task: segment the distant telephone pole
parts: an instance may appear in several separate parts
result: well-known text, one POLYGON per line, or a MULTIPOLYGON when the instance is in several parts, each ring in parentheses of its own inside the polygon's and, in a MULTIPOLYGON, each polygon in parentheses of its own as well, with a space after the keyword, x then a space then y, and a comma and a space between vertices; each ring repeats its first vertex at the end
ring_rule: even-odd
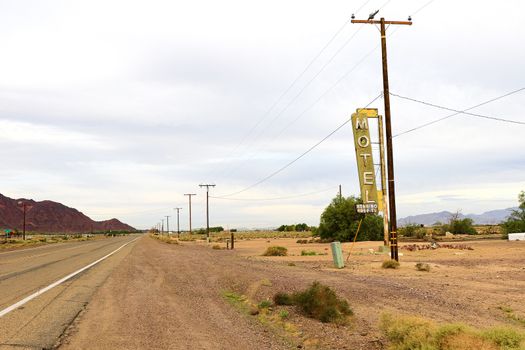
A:
POLYGON ((164 219, 161 219, 162 224, 161 225, 161 236, 163 234, 164 230, 164 219))
POLYGON ((23 208, 23 240, 27 239, 26 238, 26 213, 27 203, 22 201, 19 201, 18 204, 20 206, 23 208))
POLYGON ((169 225, 169 217, 171 216, 165 216, 166 218, 166 223, 167 227, 166 230, 168 235, 170 234, 169 225))
POLYGON ((351 23, 372 24, 379 24, 381 37, 382 57, 383 89, 383 94, 385 109, 385 121, 387 153, 388 179, 388 187, 389 209, 390 216, 389 221, 390 240, 391 252, 391 258, 399 262, 397 235, 397 230, 395 197, 394 174, 393 154, 392 139, 391 122, 390 101, 388 75, 386 38, 386 25, 413 25, 409 16, 408 21, 386 21, 383 17, 378 21, 373 19, 377 11, 369 16, 368 20, 355 20, 353 14, 351 23))
POLYGON ((207 237, 207 241, 209 242, 209 187, 214 187, 217 185, 213 184, 200 184, 199 187, 206 187, 206 211, 207 225, 207 229, 206 233, 207 237))
POLYGON ((192 211, 191 200, 192 196, 194 196, 197 194, 185 194, 183 195, 188 196, 189 200, 189 233, 192 234, 192 211))
POLYGON ((183 208, 178 207, 177 208, 173 208, 177 211, 177 232, 178 238, 180 237, 180 233, 179 216, 179 211, 183 208))

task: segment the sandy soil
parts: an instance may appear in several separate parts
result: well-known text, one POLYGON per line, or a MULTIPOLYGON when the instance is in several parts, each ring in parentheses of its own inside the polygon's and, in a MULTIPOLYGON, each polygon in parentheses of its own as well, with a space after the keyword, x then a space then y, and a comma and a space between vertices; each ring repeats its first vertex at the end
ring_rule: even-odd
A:
MULTIPOLYGON (((235 251, 215 250, 203 243, 186 242, 181 245, 172 245, 146 238, 136 245, 133 251, 99 291, 66 340, 65 349, 89 348, 222 349, 318 348, 325 349, 384 349, 388 345, 378 328, 378 322, 382 313, 417 315, 440 322, 463 322, 478 328, 504 324, 523 329, 524 324, 509 318, 501 308, 511 309, 514 315, 525 318, 525 242, 488 241, 466 242, 473 250, 445 249, 414 251, 401 250, 401 268, 397 270, 383 270, 380 265, 388 256, 377 252, 380 242, 356 242, 346 268, 338 270, 332 267, 329 244, 298 244, 295 239, 260 239, 237 241, 235 251), (245 313, 228 304, 221 295, 225 290, 245 295, 252 304, 271 298, 277 292, 302 290, 314 281, 319 281, 330 286, 348 300, 355 314, 348 326, 325 324, 303 317, 291 307, 286 307, 290 314, 285 327, 245 313), (261 257, 264 250, 271 245, 288 246, 290 257, 261 257), (430 263, 431 272, 421 272, 414 269, 417 262, 430 263), (313 250, 325 256, 300 256, 302 250, 313 250)), ((344 244, 345 258, 352 244, 344 244)), ((271 312, 276 313, 285 307, 277 307, 271 312)))

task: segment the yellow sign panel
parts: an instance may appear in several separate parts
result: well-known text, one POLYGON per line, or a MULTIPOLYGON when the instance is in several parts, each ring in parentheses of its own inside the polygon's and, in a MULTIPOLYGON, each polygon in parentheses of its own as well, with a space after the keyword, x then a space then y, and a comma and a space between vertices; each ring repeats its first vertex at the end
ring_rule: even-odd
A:
POLYGON ((378 205, 378 193, 376 185, 374 165, 372 154, 372 150, 369 127, 368 118, 377 118, 378 114, 377 109, 357 109, 356 113, 352 114, 352 124, 358 169, 361 192, 361 196, 364 204, 374 204, 378 205))

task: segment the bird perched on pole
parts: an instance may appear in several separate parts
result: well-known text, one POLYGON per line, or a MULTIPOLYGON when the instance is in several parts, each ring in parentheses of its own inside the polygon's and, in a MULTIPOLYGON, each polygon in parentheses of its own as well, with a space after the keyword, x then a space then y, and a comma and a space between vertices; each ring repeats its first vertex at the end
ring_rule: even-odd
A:
POLYGON ((368 20, 370 20, 374 19, 375 15, 380 11, 378 10, 370 14, 368 20))

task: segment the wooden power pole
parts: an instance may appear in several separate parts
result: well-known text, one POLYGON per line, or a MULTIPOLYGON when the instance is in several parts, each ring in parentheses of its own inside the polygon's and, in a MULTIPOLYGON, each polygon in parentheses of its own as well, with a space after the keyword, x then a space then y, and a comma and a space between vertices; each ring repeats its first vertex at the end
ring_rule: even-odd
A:
POLYGON ((389 209, 390 218, 389 219, 390 242, 391 252, 391 258, 399 262, 397 235, 397 229, 395 197, 394 174, 392 139, 390 101, 388 77, 386 38, 386 25, 413 25, 409 16, 409 21, 386 21, 383 17, 379 21, 373 19, 376 13, 370 15, 369 20, 360 20, 352 19, 351 23, 372 24, 379 24, 381 37, 382 57, 383 89, 383 93, 385 109, 385 119, 387 158, 388 187, 389 209))
POLYGON ((206 233, 207 237, 207 242, 209 243, 209 200, 209 187, 215 187, 215 184, 200 184, 199 187, 206 187, 206 215, 207 229, 206 233))
POLYGON ((192 196, 194 196, 197 194, 184 194, 184 195, 189 197, 189 230, 190 236, 192 233, 192 213, 191 208, 192 210, 191 200, 192 196))

